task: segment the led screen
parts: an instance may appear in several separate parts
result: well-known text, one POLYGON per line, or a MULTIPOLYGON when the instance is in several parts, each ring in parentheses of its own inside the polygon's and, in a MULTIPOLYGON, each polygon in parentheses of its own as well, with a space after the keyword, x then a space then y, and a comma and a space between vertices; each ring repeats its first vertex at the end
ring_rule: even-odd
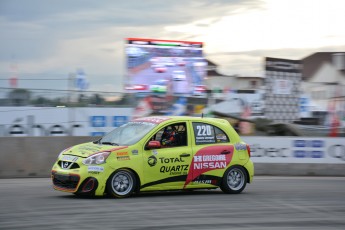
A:
POLYGON ((182 41, 134 38, 127 38, 125 48, 127 71, 127 76, 125 80, 125 91, 138 93, 137 95, 147 96, 148 95, 159 95, 186 96, 206 94, 205 80, 207 63, 203 56, 203 42, 182 41))

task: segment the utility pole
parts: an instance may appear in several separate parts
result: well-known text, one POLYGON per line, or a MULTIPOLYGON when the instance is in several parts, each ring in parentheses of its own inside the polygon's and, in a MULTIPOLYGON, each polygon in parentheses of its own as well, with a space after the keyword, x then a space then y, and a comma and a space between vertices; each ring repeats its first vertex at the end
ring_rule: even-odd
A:
MULTIPOLYGON (((74 73, 70 73, 68 79, 68 86, 67 99, 67 109, 66 107, 68 114, 68 119, 69 127, 72 127, 74 122, 74 108, 72 108, 72 101, 73 96, 72 91, 73 93, 73 87, 74 83, 75 75, 74 73)), ((69 133, 71 136, 70 132, 69 133)))

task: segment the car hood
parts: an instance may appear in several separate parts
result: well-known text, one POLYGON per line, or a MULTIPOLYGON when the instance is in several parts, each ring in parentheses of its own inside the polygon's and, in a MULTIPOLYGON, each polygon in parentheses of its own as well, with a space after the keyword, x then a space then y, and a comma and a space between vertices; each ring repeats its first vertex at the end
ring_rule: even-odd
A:
POLYGON ((89 156, 99 152, 106 151, 110 152, 122 149, 127 148, 127 146, 117 146, 105 145, 95 144, 92 142, 87 142, 89 143, 85 143, 73 146, 70 148, 66 149, 63 153, 63 155, 70 155, 82 157, 89 157, 89 156))

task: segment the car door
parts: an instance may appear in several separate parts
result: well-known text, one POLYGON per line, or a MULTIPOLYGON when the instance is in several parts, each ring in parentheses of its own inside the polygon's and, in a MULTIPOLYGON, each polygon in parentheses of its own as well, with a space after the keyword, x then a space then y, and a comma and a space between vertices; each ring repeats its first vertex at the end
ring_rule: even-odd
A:
POLYGON ((234 150, 234 146, 230 142, 228 135, 220 128, 210 123, 204 122, 191 122, 192 131, 193 135, 192 146, 193 158, 185 185, 185 188, 191 188, 196 187, 205 188, 217 186, 221 181, 223 173, 230 164, 234 150))
POLYGON ((150 141, 154 141, 159 142, 160 147, 149 149, 145 148, 143 152, 144 164, 144 181, 142 184, 142 191, 149 190, 159 190, 182 189, 186 180, 190 165, 192 160, 192 150, 189 143, 190 143, 188 132, 189 127, 187 126, 187 122, 177 122, 173 123, 170 123, 164 126, 147 141, 146 146, 147 146, 150 141), (170 137, 173 136, 174 140, 170 137))

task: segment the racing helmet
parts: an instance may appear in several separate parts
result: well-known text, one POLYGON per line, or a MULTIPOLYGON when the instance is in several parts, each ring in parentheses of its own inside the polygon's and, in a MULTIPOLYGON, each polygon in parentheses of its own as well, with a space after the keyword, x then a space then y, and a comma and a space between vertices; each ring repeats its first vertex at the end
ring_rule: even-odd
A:
POLYGON ((167 127, 164 131, 162 135, 162 142, 161 144, 166 146, 167 145, 171 145, 175 143, 176 141, 176 137, 177 133, 176 130, 172 127, 167 127))

